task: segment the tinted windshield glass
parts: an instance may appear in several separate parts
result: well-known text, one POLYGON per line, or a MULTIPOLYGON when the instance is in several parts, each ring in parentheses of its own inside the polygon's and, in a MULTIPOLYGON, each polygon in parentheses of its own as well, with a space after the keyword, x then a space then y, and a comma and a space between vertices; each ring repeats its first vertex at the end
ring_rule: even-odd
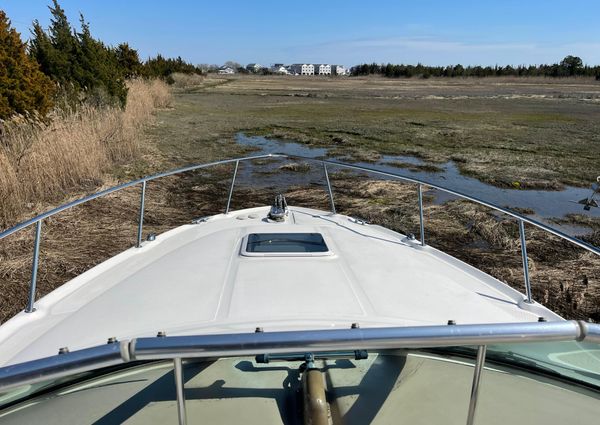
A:
POLYGON ((255 233, 249 235, 247 244, 246 251, 250 253, 304 253, 327 252, 328 248, 321 234, 317 233, 255 233))
POLYGON ((600 387, 600 345, 573 341, 557 342, 522 344, 503 344, 488 346, 488 359, 500 360, 527 368, 538 369, 548 372, 555 373, 600 387))

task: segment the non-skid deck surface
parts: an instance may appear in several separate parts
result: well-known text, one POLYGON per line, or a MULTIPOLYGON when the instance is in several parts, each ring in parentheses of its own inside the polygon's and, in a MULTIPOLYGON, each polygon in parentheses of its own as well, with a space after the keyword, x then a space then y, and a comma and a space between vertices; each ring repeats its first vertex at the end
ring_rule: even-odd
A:
MULTIPOLYGON (((430 247, 421 248, 417 242, 378 226, 360 225, 341 215, 331 216, 315 210, 293 208, 287 223, 270 223, 265 219, 267 208, 257 208, 214 217, 204 223, 183 226, 160 236, 138 249, 132 248, 83 274, 37 302, 35 313, 22 313, 0 327, 0 364, 14 363, 56 354, 59 347, 68 347, 73 350, 105 343, 110 336, 121 340, 143 336, 155 336, 158 331, 166 331, 169 335, 235 332, 251 332, 259 325, 266 330, 319 329, 350 326, 355 321, 364 326, 410 326, 444 324, 451 319, 461 324, 536 321, 540 313, 527 311, 520 307, 521 294, 483 273, 430 247), (322 234, 334 255, 317 257, 245 257, 239 254, 244 235, 261 232, 316 232, 322 234)), ((553 314, 547 310, 545 316, 552 318, 553 314)))

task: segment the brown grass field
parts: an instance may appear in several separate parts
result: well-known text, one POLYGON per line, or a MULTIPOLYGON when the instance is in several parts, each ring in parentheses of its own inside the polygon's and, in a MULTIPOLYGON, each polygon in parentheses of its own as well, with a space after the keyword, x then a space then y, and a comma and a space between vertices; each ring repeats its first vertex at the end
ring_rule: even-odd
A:
MULTIPOLYGON (((113 184, 177 166, 239 156, 251 151, 233 142, 236 132, 274 136, 332 149, 332 153, 366 161, 388 153, 420 156, 432 166, 453 158, 463 172, 502 187, 519 180, 523 187, 560 188, 563 184, 588 185, 600 172, 600 84, 592 80, 500 79, 412 80, 261 77, 222 78, 212 77, 199 80, 179 79, 174 87, 171 107, 154 110, 151 121, 144 114, 134 138, 135 150, 127 150, 113 163, 92 162, 90 169, 69 180, 45 176, 47 188, 41 202, 35 192, 21 188, 23 199, 12 212, 0 211, 7 226, 68 200, 113 184)), ((44 222, 38 297, 134 243, 140 189, 133 188, 70 210, 44 222)), ((522 291, 523 285, 518 229, 514 221, 498 217, 486 209, 465 201, 453 201, 443 206, 426 203, 426 236, 428 243, 484 270, 522 291)), ((566 317, 600 320, 600 259, 527 226, 533 297, 566 317)), ((223 211, 232 169, 224 166, 207 172, 194 172, 149 184, 145 232, 161 232, 200 216, 223 211)), ((405 233, 418 233, 415 187, 334 173, 332 177, 337 206, 341 213, 355 215, 405 233)), ((0 322, 24 307, 30 270, 33 228, 0 241, 0 322)), ((327 196, 322 186, 293 187, 286 192, 290 204, 327 208, 327 196)), ((234 209, 269 203, 276 188, 258 190, 250 186, 235 187, 234 209)), ((589 241, 600 245, 600 222, 583 216, 571 218, 597 229, 589 241)), ((305 173, 306 164, 288 165, 286 173, 305 173)), ((112 157, 106 150, 99 158, 112 157)), ((34 180, 22 184, 34 185, 34 180)))

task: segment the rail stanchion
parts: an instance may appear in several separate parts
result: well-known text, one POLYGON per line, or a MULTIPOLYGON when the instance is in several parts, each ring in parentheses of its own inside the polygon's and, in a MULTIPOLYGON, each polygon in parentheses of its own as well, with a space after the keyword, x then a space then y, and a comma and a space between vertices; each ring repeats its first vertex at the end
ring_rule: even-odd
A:
POLYGON ((326 163, 323 163, 324 173, 327 185, 328 192, 332 214, 336 214, 336 210, 331 186, 326 163))
POLYGON ((419 206, 420 228, 420 238, 421 246, 425 246, 424 220, 423 207, 422 186, 421 184, 418 184, 418 200, 419 206))
POLYGON ((145 179, 142 183, 141 190, 140 203, 139 216, 138 227, 136 247, 139 248, 141 245, 143 229, 144 211, 145 205, 145 201, 146 185, 147 183, 145 179))
POLYGON ((239 160, 235 161, 235 166, 228 197, 227 203, 225 211, 225 214, 229 214, 228 213, 230 209, 230 206, 233 193, 234 186, 237 174, 239 164, 239 160))
POLYGON ((482 345, 478 347, 476 362, 473 376, 469 407, 467 419, 467 425, 473 425, 476 408, 478 397, 481 375, 485 361, 486 351, 486 345, 482 345))
POLYGON ((525 285, 526 289, 526 302, 532 303, 532 296, 530 282, 528 267, 528 261, 526 243, 524 223, 523 220, 519 220, 519 229, 521 245, 521 249, 523 268, 525 285))
POLYGON ((28 303, 25 311, 28 313, 35 311, 34 305, 35 299, 38 266, 39 262, 39 251, 41 235, 41 230, 42 220, 36 221, 36 225, 34 247, 32 265, 31 278, 29 292, 28 303))
POLYGON ((174 365, 174 375, 176 390, 177 405, 178 415, 178 423, 181 425, 186 425, 187 421, 187 417, 185 404, 184 383, 182 361, 183 360, 179 357, 173 359, 174 365))

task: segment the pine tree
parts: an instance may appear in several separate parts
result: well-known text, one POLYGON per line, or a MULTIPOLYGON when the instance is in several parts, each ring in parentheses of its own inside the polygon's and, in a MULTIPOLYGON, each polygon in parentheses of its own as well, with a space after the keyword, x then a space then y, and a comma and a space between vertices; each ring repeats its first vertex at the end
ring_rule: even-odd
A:
POLYGON ((126 43, 121 43, 115 50, 116 57, 120 67, 122 70, 125 78, 130 78, 140 76, 143 72, 142 68, 142 64, 139 57, 137 50, 133 49, 126 43))
MULTIPOLYGON (((73 90, 77 93, 83 93, 86 99, 101 103, 111 103, 117 100, 121 105, 125 104, 127 92, 124 79, 124 73, 120 66, 115 50, 106 46, 100 41, 93 38, 89 25, 81 14, 80 18, 81 28, 80 34, 73 30, 64 11, 60 6, 57 0, 53 0, 53 6, 49 7, 52 16, 50 25, 47 34, 38 22, 34 20, 30 53, 40 64, 42 71, 60 84, 63 91, 70 95, 73 90)), ((78 95, 70 98, 78 99, 78 95)))
POLYGON ((21 41, 20 36, 12 27, 9 20, 4 11, 0 10, 0 118, 6 118, 16 113, 23 114, 36 112, 44 116, 52 105, 51 99, 55 88, 51 80, 40 71, 38 64, 26 54, 26 44, 21 41))

